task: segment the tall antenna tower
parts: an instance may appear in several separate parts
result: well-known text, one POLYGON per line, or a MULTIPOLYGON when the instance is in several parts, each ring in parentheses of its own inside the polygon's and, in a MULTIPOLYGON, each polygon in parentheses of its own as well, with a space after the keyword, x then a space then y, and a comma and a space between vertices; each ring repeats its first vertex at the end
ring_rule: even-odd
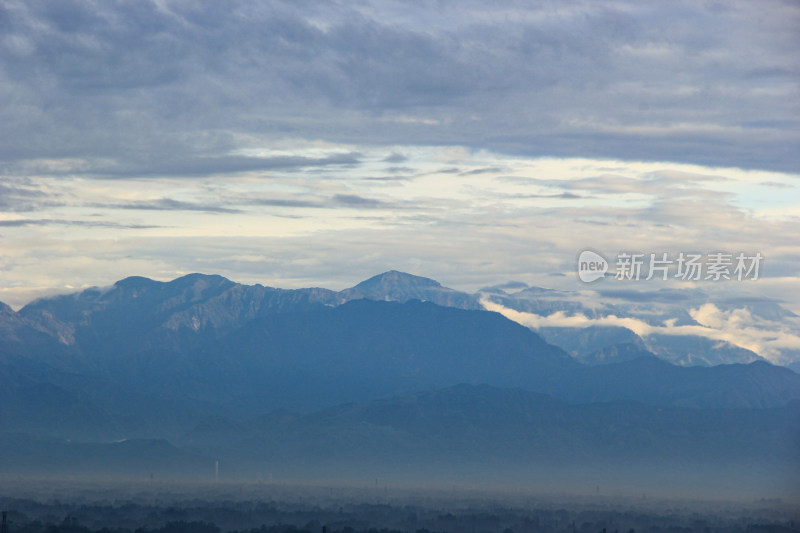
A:
POLYGON ((7 533, 7 513, 6 511, 2 511, 2 521, 0 525, 0 533, 7 533))

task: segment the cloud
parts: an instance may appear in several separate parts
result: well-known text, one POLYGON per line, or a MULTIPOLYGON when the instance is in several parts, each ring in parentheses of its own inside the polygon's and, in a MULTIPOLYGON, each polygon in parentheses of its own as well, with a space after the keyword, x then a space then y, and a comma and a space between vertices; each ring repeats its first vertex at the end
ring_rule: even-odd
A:
POLYGON ((109 177, 186 176, 196 177, 221 176, 246 172, 303 169, 311 167, 344 166, 351 167, 359 164, 359 153, 345 153, 316 158, 300 156, 252 157, 246 156, 210 156, 189 158, 178 160, 169 160, 146 164, 141 162, 125 167, 99 167, 86 173, 109 177))
POLYGON ((780 364, 789 361, 781 354, 782 350, 800 350, 800 336, 785 324, 756 318, 745 308, 723 311, 713 304, 709 303, 688 311, 697 324, 693 325, 676 325, 674 320, 668 321, 663 325, 653 325, 636 318, 608 315, 592 318, 579 313, 573 314, 558 311, 546 316, 513 310, 484 297, 480 303, 487 310, 497 312, 509 319, 531 328, 554 327, 585 328, 595 326, 614 326, 627 328, 642 338, 650 335, 697 336, 717 341, 723 341, 751 351, 773 362, 780 364))
POLYGON ((324 208, 325 204, 318 200, 313 200, 270 198, 252 198, 240 200, 243 205, 258 206, 288 207, 293 208, 324 208))
POLYGON ((36 207, 46 203, 47 193, 41 190, 31 186, 11 185, 0 183, 0 211, 21 212, 34 210, 36 207))
POLYGON ((168 198, 159 198, 159 199, 113 204, 87 204, 88 207, 100 207, 108 209, 142 210, 167 211, 197 211, 211 213, 235 213, 242 212, 238 209, 234 209, 215 205, 202 204, 191 202, 181 201, 168 198))
POLYGON ((229 198, 214 204, 205 204, 164 198, 115 204, 87 204, 88 207, 111 209, 154 211, 192 211, 223 214, 230 214, 245 213, 244 208, 254 206, 296 208, 330 209, 342 207, 364 209, 391 207, 386 203, 376 199, 368 198, 353 194, 337 194, 328 199, 267 198, 229 198), (227 207, 223 205, 234 205, 242 207, 227 207))
MULTIPOLYGON (((438 5, 435 18, 424 5, 399 8, 392 2, 302 4, 279 1, 257 3, 235 0, 223 6, 175 2, 97 3, 10 0, 3 3, 3 35, 0 54, 0 120, 14 135, 3 139, 3 158, 7 161, 73 157, 83 159, 113 175, 199 175, 305 165, 312 162, 248 159, 233 155, 242 143, 264 145, 287 138, 343 143, 377 143, 387 146, 463 146, 525 156, 587 157, 663 161, 794 171, 797 167, 798 116, 791 104, 797 97, 795 57, 797 13, 791 5, 775 0, 759 5, 744 3, 722 13, 696 3, 642 4, 632 0, 615 3, 578 2, 571 5, 463 2, 438 5)), ((385 162, 400 163, 398 154, 385 162)))
POLYGON ((336 194, 329 198, 309 198, 305 199, 295 198, 250 198, 230 199, 229 201, 240 205, 253 206, 267 206, 293 208, 303 208, 326 209, 347 208, 364 209, 396 207, 377 199, 369 198, 354 194, 336 194))
POLYGON ((8 227, 10 228, 32 226, 49 226, 54 225, 97 228, 139 229, 151 229, 161 227, 156 225, 136 224, 128 224, 110 221, 96 221, 76 220, 54 219, 13 219, 11 220, 0 220, 0 227, 8 227))
POLYGON ((383 207, 385 204, 381 201, 352 194, 338 194, 333 197, 334 203, 349 207, 368 208, 383 207))
POLYGON ((777 188, 784 189, 789 189, 796 188, 796 185, 781 182, 771 181, 766 181, 761 183, 764 186, 777 188))
POLYGON ((497 167, 487 167, 483 168, 479 168, 460 172, 463 175, 473 175, 489 173, 498 173, 503 171, 504 169, 497 167))
POLYGON ((360 178, 365 181, 394 183, 405 182, 413 180, 414 178, 409 176, 397 175, 390 176, 368 176, 360 178))
POLYGON ((604 195, 636 194, 657 197, 682 198, 697 198, 719 200, 732 195, 730 193, 707 187, 708 182, 724 182, 727 178, 720 176, 707 176, 675 171, 658 171, 634 177, 616 174, 605 174, 593 177, 565 180, 530 180, 531 184, 585 192, 585 194, 604 195))
POLYGON ((410 173, 414 172, 415 169, 411 168, 413 167, 404 166, 394 166, 386 169, 387 172, 394 173, 410 173))
POLYGON ((398 164, 406 162, 408 159, 408 157, 400 153, 396 152, 392 152, 390 155, 386 157, 381 161, 389 163, 398 164))
POLYGON ((551 194, 511 194, 505 195, 505 198, 512 199, 527 199, 540 198, 563 199, 573 200, 582 199, 588 198, 574 193, 568 192, 563 193, 551 194))

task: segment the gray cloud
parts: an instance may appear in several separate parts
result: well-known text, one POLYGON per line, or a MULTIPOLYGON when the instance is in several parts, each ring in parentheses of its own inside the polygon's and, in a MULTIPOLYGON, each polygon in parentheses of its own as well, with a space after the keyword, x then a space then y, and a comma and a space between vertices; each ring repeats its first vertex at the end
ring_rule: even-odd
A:
POLYGON ((365 209, 395 207, 394 205, 375 199, 369 198, 354 194, 336 194, 329 198, 319 198, 315 197, 301 198, 266 198, 262 197, 252 198, 232 198, 227 200, 231 205, 300 208, 330 209, 341 208, 350 208, 365 209))
POLYGON ((350 194, 338 194, 333 197, 334 203, 349 207, 367 208, 386 207, 385 203, 375 199, 367 198, 358 195, 350 194))
POLYGON ((413 168, 405 166, 394 166, 387 168, 386 171, 392 173, 411 173, 415 171, 413 168))
POLYGON ((181 162, 161 168, 157 167, 150 172, 153 174, 163 173, 170 174, 204 176, 239 172, 256 171, 298 169, 313 167, 338 166, 356 166, 359 162, 358 153, 349 153, 347 154, 339 154, 318 158, 297 156, 259 157, 227 156, 200 158, 181 162))
POLYGON ((213 213, 237 213, 241 210, 221 206, 216 204, 203 204, 192 202, 183 201, 167 198, 160 198, 153 200, 121 203, 102 204, 94 203, 86 205, 90 207, 116 209, 141 210, 168 211, 195 211, 213 213))
POLYGON ((241 203, 248 205, 257 206, 287 207, 302 208, 320 208, 325 207, 324 203, 318 200, 281 199, 275 198, 253 198, 255 199, 241 200, 241 203))
POLYGON ((700 198, 708 200, 721 200, 732 195, 728 193, 716 190, 704 186, 694 185, 714 181, 726 181, 721 178, 696 175, 683 172, 660 172, 638 177, 630 177, 614 174, 607 174, 594 177, 568 180, 526 179, 529 184, 545 186, 576 191, 584 191, 592 193, 614 195, 631 193, 636 194, 644 194, 662 198, 700 198))
POLYGON ((393 153, 383 159, 383 162, 397 164, 406 162, 408 159, 408 157, 402 154, 397 152, 393 152, 393 153))
POLYGON ((13 220, 0 220, 0 227, 48 226, 55 225, 97 228, 141 229, 149 229, 158 228, 162 226, 137 224, 127 224, 116 222, 104 221, 68 220, 66 219, 17 219, 13 220))
POLYGON ((184 176, 195 177, 218 176, 252 171, 297 170, 313 167, 345 166, 352 167, 359 164, 359 153, 346 153, 317 158, 298 156, 255 157, 239 156, 219 156, 195 157, 180 159, 151 161, 153 162, 137 161, 127 165, 94 168, 87 173, 108 177, 145 177, 184 176))
POLYGON ((774 0, 759 4, 737 3, 722 11, 692 1, 663 4, 577 2, 568 5, 464 2, 432 6, 402 7, 390 2, 300 4, 293 2, 160 3, 60 2, 10 0, 1 5, 0 120, 14 135, 3 138, 2 158, 7 161, 42 158, 82 158, 93 168, 115 175, 199 175, 350 162, 317 161, 231 156, 244 138, 270 139, 297 138, 347 143, 459 145, 531 156, 587 157, 692 162, 702 164, 795 171, 798 166, 797 70, 794 59, 798 13, 790 4, 774 0))
POLYGON ((489 173, 496 173, 501 172, 505 169, 498 167, 485 167, 483 168, 474 169, 467 171, 461 172, 461 175, 475 175, 489 173))
POLYGON ((789 184, 780 182, 770 181, 764 181, 766 182, 761 182, 761 185, 775 188, 788 189, 796 188, 796 186, 794 185, 789 184))
POLYGON ((33 210, 47 202, 48 195, 42 191, 32 187, 13 185, 7 185, 0 182, 0 211, 15 212, 23 212, 33 210))
POLYGON ((590 197, 580 195, 570 192, 563 192, 565 193, 551 194, 510 194, 502 195, 503 198, 514 199, 531 199, 535 198, 568 199, 585 199, 590 197))
MULTIPOLYGON (((324 209, 345 208, 368 209, 391 206, 382 201, 353 194, 336 194, 329 198, 288 198, 244 197, 232 196, 214 203, 204 203, 184 201, 166 198, 119 203, 87 203, 85 207, 112 209, 155 211, 191 211, 224 214, 242 213, 248 207, 272 207, 324 209)), ((9 225, 30 225, 27 223, 21 223, 9 225)), ((45 224, 46 220, 37 223, 45 224)))
POLYGON ((400 182, 411 181, 415 178, 405 175, 393 175, 391 176, 368 176, 360 178, 365 181, 382 182, 400 182))

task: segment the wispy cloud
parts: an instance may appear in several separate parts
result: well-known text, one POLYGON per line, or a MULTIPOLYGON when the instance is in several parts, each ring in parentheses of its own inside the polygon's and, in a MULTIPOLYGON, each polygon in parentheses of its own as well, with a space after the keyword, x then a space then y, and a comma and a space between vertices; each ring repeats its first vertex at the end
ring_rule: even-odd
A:
POLYGON ((338 194, 333 197, 334 203, 350 207, 357 207, 362 208, 366 207, 370 208, 381 207, 385 205, 384 203, 376 199, 368 198, 353 194, 338 194))
POLYGON ((52 205, 55 203, 46 192, 30 184, 21 184, 17 183, 7 184, 0 182, 0 212, 23 212, 33 210, 42 205, 52 205))
POLYGON ((128 224, 119 222, 109 221, 77 220, 53 219, 12 219, 10 220, 0 220, 0 227, 7 227, 12 228, 16 227, 39 226, 69 226, 93 228, 141 229, 151 229, 161 227, 156 225, 138 224, 128 224))
POLYGON ((398 152, 392 152, 391 154, 385 157, 382 161, 384 162, 396 164, 402 163, 408 160, 408 157, 398 152))
POLYGON ((197 211, 211 213, 237 213, 242 211, 240 210, 213 204, 202 204, 193 202, 181 201, 168 198, 158 198, 158 199, 121 203, 112 203, 108 204, 92 203, 87 204, 87 207, 94 207, 98 208, 113 209, 155 211, 197 211))
MULTIPOLYGON (((205 177, 214 176, 221 177, 248 172, 259 172, 297 170, 330 167, 354 167, 360 163, 359 153, 340 153, 321 157, 311 157, 294 155, 267 157, 233 156, 228 155, 177 158, 161 157, 155 160, 131 160, 125 163, 108 165, 104 160, 89 168, 79 170, 83 175, 109 178, 122 177, 205 177)), ((63 174, 64 169, 54 168, 49 171, 40 168, 39 173, 55 175, 63 174)))

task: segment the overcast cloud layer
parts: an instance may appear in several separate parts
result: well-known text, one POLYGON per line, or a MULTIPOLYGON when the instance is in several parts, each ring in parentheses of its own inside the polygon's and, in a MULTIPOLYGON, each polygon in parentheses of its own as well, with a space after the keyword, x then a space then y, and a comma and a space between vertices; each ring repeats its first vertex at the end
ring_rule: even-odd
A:
POLYGON ((302 160, 234 157, 236 150, 290 137, 342 143, 459 145, 531 156, 592 157, 681 162, 796 172, 798 168, 798 64, 798 6, 796 2, 500 2, 322 2, 26 1, 4 1, 0 18, 4 131, 2 155, 7 172, 28 160, 71 158, 70 170, 109 176, 203 175, 301 165, 302 160))
MULTIPOLYGON (((191 271, 220 273, 238 281, 288 287, 321 285, 340 289, 389 268, 433 277, 450 286, 470 290, 512 279, 549 287, 578 288, 574 259, 587 246, 611 257, 621 251, 763 253, 763 278, 751 283, 666 282, 656 287, 701 288, 746 299, 773 299, 800 313, 800 4, 786 1, 738 2, 347 2, 17 1, 0 2, 0 299, 17 307, 39 295, 112 282, 133 273, 166 280, 191 271)), ((619 288, 613 280, 602 280, 606 290, 619 288)))

